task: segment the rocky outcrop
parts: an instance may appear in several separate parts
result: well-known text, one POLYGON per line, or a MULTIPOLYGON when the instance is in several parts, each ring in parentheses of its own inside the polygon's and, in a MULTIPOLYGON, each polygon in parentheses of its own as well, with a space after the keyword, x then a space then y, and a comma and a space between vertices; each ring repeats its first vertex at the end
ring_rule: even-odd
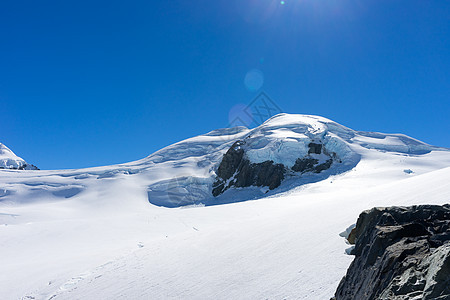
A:
POLYGON ((284 178, 285 169, 282 164, 276 164, 272 161, 267 161, 260 163, 252 163, 244 157, 244 151, 241 146, 245 143, 242 141, 236 141, 233 145, 225 154, 217 171, 217 178, 213 185, 213 189, 212 192, 213 196, 218 196, 231 186, 239 187, 260 186, 268 186, 270 190, 279 186, 284 178))
POLYGON ((309 147, 308 154, 321 154, 322 152, 322 144, 312 142, 307 146, 309 147))
POLYGON ((319 160, 314 158, 308 157, 304 157, 306 158, 301 158, 297 159, 292 169, 294 171, 303 173, 308 172, 320 173, 320 172, 330 168, 334 160, 330 159, 329 159, 323 163, 319 163, 319 160))
POLYGON ((348 237, 348 241, 355 245, 351 253, 356 256, 338 287, 334 299, 338 300, 363 299, 403 299, 450 299, 450 205, 439 206, 427 205, 420 206, 381 208, 374 208, 361 214, 358 219, 356 226, 348 237))
POLYGON ((290 168, 282 164, 277 164, 270 160, 259 163, 252 163, 245 155, 245 141, 237 140, 224 155, 222 160, 216 172, 217 177, 213 184, 212 193, 215 197, 219 195, 232 186, 236 187, 265 186, 272 190, 279 186, 284 178, 286 173, 290 171, 298 172, 302 174, 309 172, 314 173, 319 173, 330 168, 333 163, 337 158, 336 153, 328 154, 321 143, 315 142, 308 143, 308 155, 297 159, 294 165, 290 168))

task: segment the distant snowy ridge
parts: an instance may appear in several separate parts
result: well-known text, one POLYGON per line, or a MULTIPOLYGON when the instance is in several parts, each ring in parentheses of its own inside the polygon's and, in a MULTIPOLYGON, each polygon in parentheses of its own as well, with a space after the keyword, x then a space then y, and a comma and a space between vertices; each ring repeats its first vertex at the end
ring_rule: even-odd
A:
MULTIPOLYGON (((269 119, 261 125, 253 129, 241 127, 218 129, 205 134, 184 140, 164 148, 143 159, 133 162, 110 166, 73 170, 41 171, 39 178, 25 172, 16 178, 10 174, 0 175, 0 179, 5 185, 0 194, 1 201, 25 202, 66 198, 71 198, 81 193, 91 190, 89 182, 100 180, 108 181, 121 178, 134 179, 136 189, 147 196, 147 201, 157 206, 176 207, 187 205, 215 205, 273 196, 303 185, 323 180, 329 177, 347 172, 367 158, 385 159, 389 157, 423 157, 432 152, 441 152, 450 153, 448 149, 432 146, 401 134, 390 134, 356 131, 325 118, 317 116, 293 114, 279 114, 269 119), (251 184, 229 184, 234 178, 225 183, 229 185, 226 190, 213 194, 214 185, 218 177, 218 170, 225 153, 238 141, 245 141, 245 157, 252 165, 271 161, 275 164, 282 164, 287 170, 281 184, 265 185, 270 179, 259 186, 257 177, 251 184), (296 165, 299 158, 316 159, 319 172, 312 168, 296 165), (310 144, 320 144, 329 155, 311 153, 310 144), (331 156, 336 156, 329 168, 322 168, 331 156)), ((8 149, 9 156, 7 166, 18 168, 26 164, 8 149)), ((416 171, 411 165, 404 165, 399 172, 407 170, 416 171)), ((302 164, 310 163, 306 159, 302 164)))
POLYGON ((0 169, 8 169, 29 170, 38 170, 38 169, 35 165, 29 164, 24 160, 16 155, 7 147, 4 144, 0 143, 0 169))

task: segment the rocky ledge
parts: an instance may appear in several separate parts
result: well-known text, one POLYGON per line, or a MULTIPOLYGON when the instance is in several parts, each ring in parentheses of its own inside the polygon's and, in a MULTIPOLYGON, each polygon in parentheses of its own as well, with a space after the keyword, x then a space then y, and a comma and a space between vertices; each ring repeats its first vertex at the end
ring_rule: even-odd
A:
POLYGON ((348 237, 348 241, 355 246, 351 253, 355 258, 338 287, 334 298, 335 300, 352 299, 392 299, 396 300, 417 299, 450 299, 450 204, 440 206, 426 205, 407 207, 375 208, 364 212, 359 216, 356 226, 348 237))
POLYGON ((313 173, 319 173, 330 168, 334 162, 341 162, 334 152, 329 153, 321 143, 313 142, 308 144, 308 152, 306 156, 298 158, 293 166, 289 167, 271 160, 258 163, 253 163, 245 156, 245 146, 246 142, 242 140, 238 140, 232 145, 224 155, 222 160, 216 172, 216 179, 213 185, 212 194, 216 197, 232 186, 236 187, 263 186, 267 187, 271 190, 277 188, 285 177, 286 173, 291 172, 303 174, 308 172, 313 173))

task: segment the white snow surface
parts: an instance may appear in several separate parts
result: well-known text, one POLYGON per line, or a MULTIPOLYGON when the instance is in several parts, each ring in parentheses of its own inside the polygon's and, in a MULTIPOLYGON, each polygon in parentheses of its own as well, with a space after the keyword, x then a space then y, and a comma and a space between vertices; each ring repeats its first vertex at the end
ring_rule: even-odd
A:
POLYGON ((251 130, 242 127, 218 130, 174 144, 136 162, 111 166, 74 170, 30 171, 0 170, 0 299, 330 299, 353 258, 344 252, 349 246, 339 234, 355 223, 358 216, 363 210, 378 206, 450 203, 450 153, 448 149, 431 146, 403 135, 361 132, 352 130, 327 119, 315 116, 280 114, 251 130), (216 169, 227 149, 238 139, 245 140, 249 159, 254 162, 270 159, 290 166, 298 156, 306 153, 309 141, 321 141, 328 151, 336 152, 343 165, 323 174, 287 177, 279 188, 265 194, 267 188, 253 187, 228 190, 216 199, 210 196, 216 169))

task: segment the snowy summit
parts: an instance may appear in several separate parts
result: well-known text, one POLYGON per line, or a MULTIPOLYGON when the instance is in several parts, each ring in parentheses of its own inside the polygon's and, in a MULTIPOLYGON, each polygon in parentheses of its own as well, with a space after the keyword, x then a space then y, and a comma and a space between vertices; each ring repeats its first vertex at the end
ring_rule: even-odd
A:
POLYGON ((21 158, 17 156, 7 147, 4 144, 0 143, 0 169, 8 169, 29 170, 38 170, 36 169, 38 168, 33 165, 27 163, 21 158))

